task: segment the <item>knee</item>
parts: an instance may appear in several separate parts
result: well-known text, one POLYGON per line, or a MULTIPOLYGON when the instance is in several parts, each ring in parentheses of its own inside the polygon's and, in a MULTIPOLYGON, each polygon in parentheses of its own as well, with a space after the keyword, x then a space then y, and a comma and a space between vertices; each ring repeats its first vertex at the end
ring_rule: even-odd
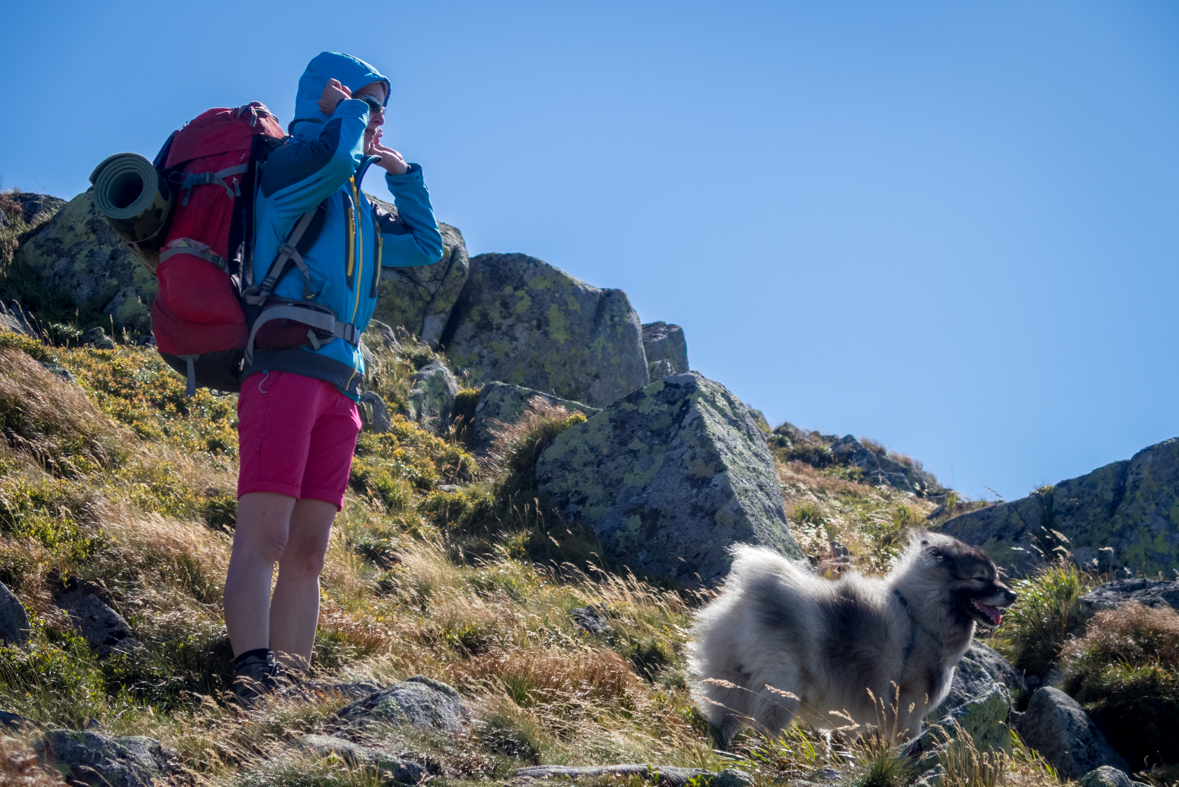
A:
POLYGON ((280 572, 292 572, 304 577, 311 578, 318 577, 322 572, 325 562, 325 550, 319 548, 318 544, 297 544, 290 547, 285 552, 280 563, 280 572))
POLYGON ((286 551, 287 541, 282 538, 273 537, 259 539, 255 544, 255 552, 260 559, 267 563, 272 564, 280 561, 286 551))

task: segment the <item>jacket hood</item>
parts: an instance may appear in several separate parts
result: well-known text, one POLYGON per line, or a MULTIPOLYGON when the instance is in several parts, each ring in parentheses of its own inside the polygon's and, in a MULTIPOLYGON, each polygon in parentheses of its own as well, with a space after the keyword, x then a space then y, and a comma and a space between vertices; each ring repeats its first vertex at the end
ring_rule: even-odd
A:
MULTIPOLYGON (((299 81, 295 107, 295 116, 287 128, 293 134, 297 124, 309 131, 330 118, 319 110, 318 102, 329 80, 333 78, 338 80, 352 92, 374 82, 383 82, 386 87, 385 104, 387 104, 391 90, 391 82, 371 65, 348 54, 332 52, 322 52, 311 60, 299 81), (314 123, 300 123, 300 121, 319 121, 314 123)), ((319 129, 315 128, 313 133, 318 133, 319 129)))

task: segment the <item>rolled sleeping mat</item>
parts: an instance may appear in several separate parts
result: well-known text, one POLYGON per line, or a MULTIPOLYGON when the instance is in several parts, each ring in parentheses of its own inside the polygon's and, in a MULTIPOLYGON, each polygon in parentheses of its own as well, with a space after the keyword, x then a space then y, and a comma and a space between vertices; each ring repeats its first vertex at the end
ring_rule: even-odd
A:
POLYGON ((136 153, 120 153, 107 158, 97 166, 89 178, 94 186, 94 202, 96 210, 153 272, 159 261, 158 252, 163 243, 174 200, 167 183, 148 159, 136 153))

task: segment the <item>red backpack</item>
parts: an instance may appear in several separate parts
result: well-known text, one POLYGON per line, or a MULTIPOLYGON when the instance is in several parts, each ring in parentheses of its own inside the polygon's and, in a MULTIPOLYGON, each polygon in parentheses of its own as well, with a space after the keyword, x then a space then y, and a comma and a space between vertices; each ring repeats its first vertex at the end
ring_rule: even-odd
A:
MULTIPOLYGON (((285 138, 279 123, 264 105, 254 102, 235 109, 215 108, 205 112, 171 135, 153 163, 176 195, 155 273, 160 286, 152 307, 152 328, 162 359, 187 378, 186 395, 193 395, 197 386, 238 392, 241 367, 248 345, 252 348, 250 328, 265 304, 271 310, 269 291, 290 266, 282 253, 273 280, 243 302, 243 275, 252 259, 255 192, 264 160, 285 138)), ((257 344, 269 350, 308 343, 308 326, 276 314, 257 344)), ((295 225, 285 247, 305 255, 323 226, 324 210, 311 210, 295 225)), ((293 314, 308 315, 307 307, 293 314)))

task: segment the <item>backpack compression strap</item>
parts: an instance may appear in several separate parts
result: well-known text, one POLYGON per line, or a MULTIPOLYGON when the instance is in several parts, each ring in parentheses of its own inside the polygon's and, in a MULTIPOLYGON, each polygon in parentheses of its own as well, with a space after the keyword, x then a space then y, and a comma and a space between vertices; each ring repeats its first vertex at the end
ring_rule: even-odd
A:
POLYGON ((325 344, 339 338, 354 346, 358 346, 360 334, 355 325, 338 321, 333 314, 296 304, 291 303, 267 307, 259 316, 251 330, 245 352, 245 365, 252 364, 256 337, 262 325, 275 320, 289 320, 309 326, 307 336, 312 348, 317 350, 325 344), (318 338, 317 330, 329 335, 325 341, 318 338))
POLYGON ((214 253, 208 245, 188 238, 179 238, 170 242, 165 250, 161 251, 159 257, 160 264, 178 254, 185 254, 199 257, 206 260, 228 275, 230 274, 228 262, 222 257, 214 253))
POLYGON ((201 185, 219 185, 224 187, 230 199, 241 196, 238 181, 234 181, 232 188, 224 179, 235 175, 244 174, 249 171, 249 164, 241 164, 215 173, 187 173, 180 185, 180 190, 186 192, 181 206, 187 206, 192 189, 201 185))

